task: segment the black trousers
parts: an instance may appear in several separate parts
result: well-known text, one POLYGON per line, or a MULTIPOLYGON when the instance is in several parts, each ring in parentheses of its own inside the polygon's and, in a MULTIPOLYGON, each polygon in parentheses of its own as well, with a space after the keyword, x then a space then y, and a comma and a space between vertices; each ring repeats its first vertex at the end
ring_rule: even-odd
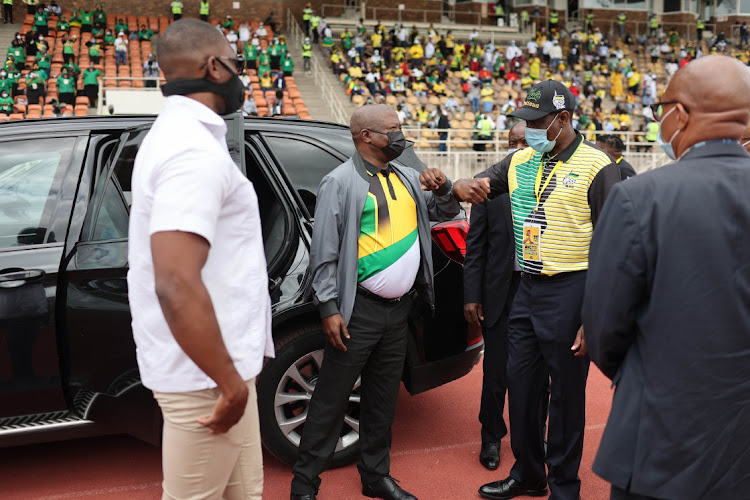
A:
POLYGON ((8 22, 13 23, 13 5, 11 4, 3 4, 4 20, 5 24, 6 23, 8 22))
POLYGON ((520 273, 513 272, 507 296, 504 304, 495 304, 494 306, 503 308, 501 315, 495 323, 484 328, 483 334, 485 345, 483 361, 483 376, 479 420, 482 426, 481 431, 481 438, 483 443, 499 442, 507 433, 507 429, 503 415, 507 385, 506 374, 508 355, 508 321, 510 312, 520 281, 520 273))
POLYGON ((540 408, 546 395, 545 385, 548 375, 551 379, 550 390, 547 463, 551 498, 577 500, 580 495, 580 480, 578 473, 582 455, 585 420, 585 391, 590 361, 588 356, 576 357, 570 349, 581 325, 581 312, 586 272, 563 273, 553 277, 537 277, 524 273, 510 315, 508 332, 509 348, 508 377, 511 444, 516 461, 509 476, 520 482, 538 483, 545 478, 545 457, 543 443, 543 430, 539 415, 540 408))
POLYGON ((660 500, 654 497, 653 497, 630 493, 617 487, 617 486, 612 485, 611 491, 610 500, 660 500))
POLYGON ((310 403, 296 463, 293 468, 292 493, 297 495, 310 494, 318 491, 321 481, 319 476, 328 466, 338 441, 352 388, 361 373, 360 440, 360 456, 358 467, 363 484, 369 484, 390 473, 391 430, 407 347, 408 317, 413 304, 412 297, 405 297, 400 302, 385 304, 358 293, 348 327, 350 339, 344 341, 348 351, 340 351, 327 344, 316 388, 310 403))

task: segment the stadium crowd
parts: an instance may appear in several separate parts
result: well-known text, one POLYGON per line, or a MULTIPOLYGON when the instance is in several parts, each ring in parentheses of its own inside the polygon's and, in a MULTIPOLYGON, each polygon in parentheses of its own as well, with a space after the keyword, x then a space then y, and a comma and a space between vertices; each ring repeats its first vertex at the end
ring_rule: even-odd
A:
POLYGON ((440 149, 445 150, 446 129, 473 129, 474 149, 482 151, 495 130, 507 130, 516 122, 508 116, 520 106, 532 86, 542 80, 553 79, 563 82, 577 98, 574 126, 587 134, 589 140, 602 133, 620 135, 622 139, 638 143, 637 151, 647 151, 656 141, 658 126, 649 109, 677 70, 701 55, 719 53, 733 56, 747 64, 750 60, 746 39, 734 47, 721 32, 709 41, 681 38, 677 31, 652 24, 649 33, 636 37, 629 33, 625 21, 621 33, 610 36, 588 22, 585 30, 576 29, 568 32, 553 25, 540 27, 533 38, 524 45, 512 41, 504 47, 482 41, 476 28, 466 40, 456 38, 450 30, 440 34, 432 25, 424 31, 398 23, 388 26, 381 22, 369 30, 361 19, 353 30, 346 28, 335 36, 325 19, 312 17, 309 28, 313 44, 318 43, 332 70, 341 80, 351 101, 357 105, 382 102, 395 107, 402 125, 438 129, 441 133, 425 131, 424 137, 441 139, 440 149))
MULTIPOLYGON (((15 34, 0 72, 0 118, 13 119, 86 115, 90 107, 96 107, 102 82, 105 87, 157 87, 163 76, 156 59, 152 41, 175 19, 181 17, 181 3, 171 2, 173 19, 163 16, 107 15, 101 3, 90 9, 72 4, 72 11, 64 11, 56 0, 51 0, 49 5, 41 4, 30 7, 20 30, 15 34)), ((309 119, 309 114, 293 79, 294 62, 287 50, 285 37, 276 33, 276 22, 272 11, 264 21, 235 21, 230 14, 222 19, 209 19, 210 5, 205 0, 201 5, 201 17, 216 26, 246 61, 246 68, 241 77, 246 89, 246 98, 241 111, 246 115, 297 115, 309 119)))

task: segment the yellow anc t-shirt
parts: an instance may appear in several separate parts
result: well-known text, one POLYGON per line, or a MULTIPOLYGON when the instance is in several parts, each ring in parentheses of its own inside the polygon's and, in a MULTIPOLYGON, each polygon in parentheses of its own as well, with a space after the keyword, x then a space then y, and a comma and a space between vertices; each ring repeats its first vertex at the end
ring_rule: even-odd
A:
POLYGON ((370 291, 384 298, 399 298, 411 290, 419 270, 420 258, 416 203, 406 187, 393 170, 388 170, 388 176, 374 166, 367 165, 367 169, 370 186, 362 213, 360 233, 358 240, 358 284, 370 291))

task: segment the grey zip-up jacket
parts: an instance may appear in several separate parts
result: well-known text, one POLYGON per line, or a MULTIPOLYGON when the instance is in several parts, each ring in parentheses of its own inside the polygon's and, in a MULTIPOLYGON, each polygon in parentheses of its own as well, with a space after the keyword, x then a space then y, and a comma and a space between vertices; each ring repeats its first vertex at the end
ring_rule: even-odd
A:
MULTIPOLYGON (((357 288, 358 246, 361 224, 361 217, 369 188, 368 176, 363 158, 356 152, 353 157, 323 178, 319 187, 311 248, 311 265, 315 303, 319 305, 321 319, 339 313, 347 325, 351 317, 357 288)), ((452 193, 453 182, 449 180, 436 192, 422 191, 418 171, 392 160, 391 165, 410 193, 416 204, 421 258, 420 267, 415 284, 418 290, 432 307, 434 303, 433 270, 430 227, 430 221, 444 221, 454 218, 461 210, 459 203, 452 193)))

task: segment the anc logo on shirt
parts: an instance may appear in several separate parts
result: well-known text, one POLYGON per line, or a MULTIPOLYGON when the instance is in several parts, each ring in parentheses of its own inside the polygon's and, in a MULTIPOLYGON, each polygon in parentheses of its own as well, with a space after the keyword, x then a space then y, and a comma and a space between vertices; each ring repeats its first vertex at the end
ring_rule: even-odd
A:
POLYGON ((563 180, 563 186, 566 187, 570 188, 574 187, 578 177, 578 174, 575 174, 571 172, 565 176, 563 180))

